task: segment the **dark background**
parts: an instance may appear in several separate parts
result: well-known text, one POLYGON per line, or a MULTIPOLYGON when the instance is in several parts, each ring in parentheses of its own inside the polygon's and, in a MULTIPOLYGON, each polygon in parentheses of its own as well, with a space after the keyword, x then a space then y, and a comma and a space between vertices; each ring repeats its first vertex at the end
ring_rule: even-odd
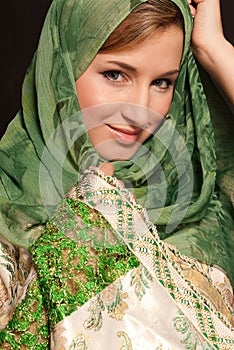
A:
MULTIPOLYGON (((0 48, 1 46, 0 58, 0 137, 4 132, 7 125, 14 116, 20 107, 21 87, 24 75, 28 65, 32 58, 33 54, 36 49, 41 28, 47 11, 52 0, 23 0, 19 1, 13 0, 14 1, 3 2, 1 7, 0 16, 0 48)), ((224 31, 227 39, 234 44, 234 26, 233 22, 234 14, 234 0, 221 0, 221 6, 223 21, 224 31)))

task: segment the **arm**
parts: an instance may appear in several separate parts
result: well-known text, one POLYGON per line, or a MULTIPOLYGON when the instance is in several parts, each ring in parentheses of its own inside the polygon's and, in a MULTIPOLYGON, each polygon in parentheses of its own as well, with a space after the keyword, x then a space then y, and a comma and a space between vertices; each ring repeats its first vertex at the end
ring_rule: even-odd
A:
MULTIPOLYGON (((193 28, 191 45, 193 53, 201 64, 219 85, 230 100, 234 105, 234 47, 224 38, 220 9, 220 0, 194 0, 190 6, 191 12, 194 17, 194 28, 193 28)), ((189 3, 192 2, 188 0, 189 3)))

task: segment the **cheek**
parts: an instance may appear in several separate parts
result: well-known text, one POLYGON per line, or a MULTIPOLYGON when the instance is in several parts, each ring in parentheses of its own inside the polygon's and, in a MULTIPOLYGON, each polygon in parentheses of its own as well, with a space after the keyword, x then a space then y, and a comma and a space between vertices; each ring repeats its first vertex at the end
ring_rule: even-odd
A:
POLYGON ((104 129, 101 127, 97 127, 93 129, 92 128, 89 130, 88 131, 89 138, 94 147, 103 142, 103 138, 106 139, 104 138, 105 134, 102 129, 104 129))
POLYGON ((82 110, 93 106, 98 105, 104 102, 103 100, 103 96, 102 92, 101 85, 97 79, 86 77, 85 75, 81 77, 76 81, 76 92, 79 104, 82 110))
POLYGON ((116 93, 111 90, 110 87, 105 84, 99 77, 92 75, 92 76, 85 73, 76 81, 76 92, 79 104, 82 110, 91 107, 116 101, 116 93))
POLYGON ((165 117, 170 107, 172 101, 173 95, 173 88, 171 91, 164 95, 162 93, 161 99, 160 97, 156 99, 157 98, 153 98, 152 101, 152 103, 150 107, 153 110, 158 114, 163 117, 165 117))
POLYGON ((93 106, 95 103, 95 94, 94 94, 90 85, 91 84, 87 84, 86 81, 81 78, 79 78, 76 82, 76 92, 79 104, 81 109, 84 109, 93 106))

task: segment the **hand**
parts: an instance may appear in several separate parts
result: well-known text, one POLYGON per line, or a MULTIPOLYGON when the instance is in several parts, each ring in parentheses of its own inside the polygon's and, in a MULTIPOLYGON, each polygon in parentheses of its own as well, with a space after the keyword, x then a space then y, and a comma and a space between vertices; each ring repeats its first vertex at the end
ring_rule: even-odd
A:
POLYGON ((191 48, 197 59, 218 84, 226 95, 230 100, 233 105, 234 103, 234 47, 226 39, 223 32, 220 8, 220 0, 188 0, 192 15, 194 16, 194 24, 191 41, 191 48))
MULTIPOLYGON (((108 162, 107 162, 100 164, 98 168, 103 172, 105 176, 113 176, 114 174, 114 168, 112 164, 108 162)), ((124 188, 125 187, 123 182, 120 180, 118 180, 118 182, 120 186, 120 187, 124 188)))
POLYGON ((100 164, 98 168, 103 172, 105 176, 113 176, 114 172, 114 168, 112 164, 108 162, 107 162, 100 164))
POLYGON ((216 48, 217 49, 218 45, 222 43, 224 39, 220 9, 220 0, 188 0, 188 1, 192 16, 194 17, 194 25, 192 35, 191 46, 193 51, 195 55, 199 55, 199 50, 210 52, 216 48))
MULTIPOLYGON (((196 5, 193 0, 187 0, 188 3, 190 8, 191 14, 194 18, 196 14, 196 5)), ((202 2, 205 0, 200 0, 200 2, 202 2)))

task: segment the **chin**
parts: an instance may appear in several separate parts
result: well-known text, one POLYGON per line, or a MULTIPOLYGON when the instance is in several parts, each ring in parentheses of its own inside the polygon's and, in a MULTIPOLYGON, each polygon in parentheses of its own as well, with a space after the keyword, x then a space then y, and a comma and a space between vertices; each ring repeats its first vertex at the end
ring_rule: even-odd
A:
POLYGON ((136 153, 139 147, 133 151, 133 150, 130 151, 125 149, 117 152, 116 150, 111 149, 111 147, 107 148, 106 146, 105 149, 102 149, 102 147, 97 147, 96 145, 96 150, 102 158, 108 161, 126 161, 131 159, 136 153))
POLYGON ((117 140, 110 139, 103 141, 98 143, 98 142, 92 144, 101 157, 107 161, 125 161, 129 160, 134 157, 134 156, 142 145, 142 143, 137 141, 130 143, 122 143, 124 142, 117 140))

